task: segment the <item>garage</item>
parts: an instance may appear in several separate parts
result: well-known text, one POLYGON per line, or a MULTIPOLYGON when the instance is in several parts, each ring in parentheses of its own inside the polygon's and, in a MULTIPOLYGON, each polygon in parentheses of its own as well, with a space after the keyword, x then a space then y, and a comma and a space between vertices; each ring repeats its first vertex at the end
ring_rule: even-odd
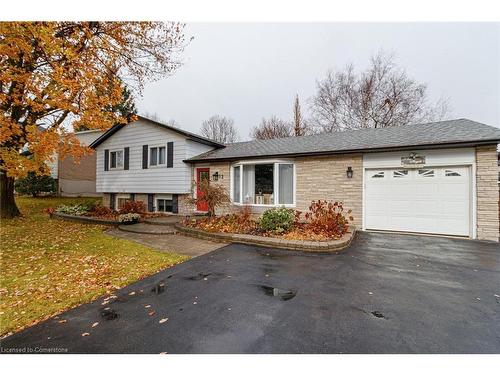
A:
POLYGON ((471 236, 471 166, 451 166, 431 167, 425 166, 420 168, 374 168, 365 170, 365 229, 397 231, 464 236, 471 236))

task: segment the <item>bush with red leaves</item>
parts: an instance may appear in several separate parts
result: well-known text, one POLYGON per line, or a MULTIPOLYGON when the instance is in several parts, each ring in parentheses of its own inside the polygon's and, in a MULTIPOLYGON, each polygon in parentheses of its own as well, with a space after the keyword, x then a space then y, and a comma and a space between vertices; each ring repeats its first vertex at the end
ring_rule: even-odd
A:
POLYGON ((140 214, 145 212, 146 211, 146 207, 143 201, 135 201, 129 200, 120 208, 119 213, 122 214, 132 213, 136 213, 140 214))
POLYGON ((323 235, 327 237, 334 237, 339 238, 346 233, 349 227, 349 222, 353 220, 351 214, 351 210, 344 212, 344 210, 342 202, 330 202, 320 200, 316 201, 312 201, 308 211, 305 215, 306 220, 308 220, 307 229, 316 234, 323 235))

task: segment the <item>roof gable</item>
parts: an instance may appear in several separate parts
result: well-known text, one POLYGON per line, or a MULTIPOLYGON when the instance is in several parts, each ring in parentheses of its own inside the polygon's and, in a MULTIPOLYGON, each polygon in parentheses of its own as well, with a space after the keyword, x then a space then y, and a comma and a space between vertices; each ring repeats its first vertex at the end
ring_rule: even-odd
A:
MULTIPOLYGON (((192 141, 215 147, 220 148, 224 147, 224 145, 193 133, 171 126, 149 119, 143 116, 137 116, 139 120, 142 120, 159 127, 165 129, 175 132, 183 136, 192 141)), ((90 145, 91 148, 96 148, 105 141, 127 125, 117 124, 110 128, 103 134, 93 142, 90 145)))

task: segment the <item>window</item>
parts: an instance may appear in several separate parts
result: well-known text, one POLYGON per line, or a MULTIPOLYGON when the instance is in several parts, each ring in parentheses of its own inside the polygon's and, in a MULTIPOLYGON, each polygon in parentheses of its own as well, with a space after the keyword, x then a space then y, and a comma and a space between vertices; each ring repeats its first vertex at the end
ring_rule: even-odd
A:
POLYGON ((462 175, 458 172, 451 170, 445 170, 445 176, 448 177, 453 177, 460 176, 462 175))
POLYGON ((164 146, 160 146, 162 147, 150 147, 150 160, 149 162, 150 166, 155 166, 165 164, 166 147, 164 146))
POLYGON ((233 202, 238 203, 256 205, 294 205, 294 167, 293 163, 275 162, 271 163, 243 164, 234 166, 232 170, 232 198, 233 202))
POLYGON ((384 172, 382 171, 380 172, 378 172, 372 175, 371 178, 384 178, 384 172))
POLYGON ((130 197, 122 197, 118 196, 117 199, 117 209, 120 210, 127 202, 131 201, 130 197))
POLYGON ((240 166, 236 166, 238 167, 233 167, 233 202, 240 203, 240 184, 241 186, 240 177, 240 170, 241 170, 240 166))
POLYGON ((160 198, 158 199, 157 200, 157 205, 156 205, 158 213, 159 212, 172 212, 173 210, 173 200, 171 199, 166 199, 160 198))
POLYGON ((110 154, 110 164, 109 168, 112 169, 124 168, 123 167, 123 150, 118 150, 116 151, 111 151, 110 154))
POLYGON ((434 177, 434 170, 426 169, 421 169, 419 170, 418 171, 418 175, 422 177, 434 177))
POLYGON ((407 176, 408 174, 408 170, 395 170, 397 171, 393 171, 393 177, 396 178, 403 178, 407 176))

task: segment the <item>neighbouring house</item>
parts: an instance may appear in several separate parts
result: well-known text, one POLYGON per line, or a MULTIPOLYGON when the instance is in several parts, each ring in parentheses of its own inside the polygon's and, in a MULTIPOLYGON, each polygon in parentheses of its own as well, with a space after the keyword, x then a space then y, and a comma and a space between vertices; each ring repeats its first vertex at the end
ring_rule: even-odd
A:
MULTIPOLYGON (((96 154, 95 153, 81 157, 77 164, 72 156, 68 156, 63 159, 56 155, 49 165, 51 172, 51 176, 57 180, 58 194, 62 196, 72 197, 77 196, 86 197, 101 196, 101 194, 96 192, 96 154)), ((87 130, 74 133, 82 145, 89 145, 102 135, 104 132, 100 130, 87 130)))
POLYGON ((185 214, 207 210, 202 204, 194 208, 185 197, 198 194, 192 183, 208 177, 212 183, 223 185, 231 195, 232 203, 226 210, 231 211, 245 205, 251 206, 257 214, 268 208, 281 205, 305 211, 312 200, 343 201, 345 207, 352 209, 356 227, 360 229, 450 235, 497 241, 499 236, 497 146, 500 141, 500 129, 465 119, 378 129, 366 129, 325 134, 267 140, 259 140, 222 145, 193 134, 141 117, 137 121, 125 126, 116 126, 106 132, 90 146, 97 149, 97 191, 104 194, 105 203, 113 208, 118 208, 129 199, 143 200, 151 211, 169 212, 185 214))

